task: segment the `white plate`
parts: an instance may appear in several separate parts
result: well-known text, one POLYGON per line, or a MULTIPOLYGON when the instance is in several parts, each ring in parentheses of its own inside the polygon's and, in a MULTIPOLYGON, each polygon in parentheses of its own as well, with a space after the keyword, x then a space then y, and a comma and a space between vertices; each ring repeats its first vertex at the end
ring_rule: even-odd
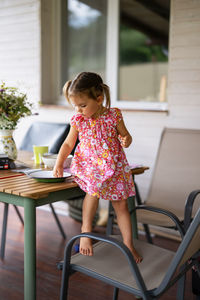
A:
POLYGON ((42 182, 59 182, 63 181, 67 178, 71 176, 71 174, 67 172, 65 172, 63 173, 63 177, 54 177, 53 175, 53 171, 52 171, 38 170, 40 171, 35 171, 28 173, 28 177, 29 176, 32 178, 42 182))

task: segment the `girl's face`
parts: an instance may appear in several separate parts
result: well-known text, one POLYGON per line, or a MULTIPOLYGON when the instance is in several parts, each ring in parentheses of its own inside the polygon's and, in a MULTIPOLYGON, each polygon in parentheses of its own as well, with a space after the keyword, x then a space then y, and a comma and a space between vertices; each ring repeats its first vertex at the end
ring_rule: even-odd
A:
POLYGON ((96 100, 93 99, 88 97, 89 96, 82 94, 84 95, 77 95, 68 97, 70 98, 71 105, 72 104, 75 108, 77 113, 79 113, 86 117, 90 118, 91 117, 95 117, 95 116, 101 107, 103 102, 103 96, 98 96, 96 100))

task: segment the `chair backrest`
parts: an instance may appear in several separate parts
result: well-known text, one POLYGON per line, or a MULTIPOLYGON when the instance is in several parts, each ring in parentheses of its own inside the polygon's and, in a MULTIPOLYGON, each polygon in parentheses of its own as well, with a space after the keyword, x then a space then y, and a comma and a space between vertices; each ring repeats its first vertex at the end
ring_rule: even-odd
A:
POLYGON ((184 264, 195 254, 199 251, 200 251, 200 208, 199 208, 195 216, 186 233, 175 255, 163 280, 159 288, 160 289, 164 289, 165 287, 172 278, 177 269, 181 269, 179 268, 184 264))
MULTIPOLYGON (((184 207, 186 198, 192 190, 199 189, 200 185, 200 130, 183 129, 165 128, 162 134, 154 170, 153 172, 151 184, 146 202, 159 207, 165 208, 174 212, 179 216, 184 216, 184 207)), ((194 212, 198 209, 200 203, 195 203, 194 212)))
POLYGON ((26 134, 19 148, 20 150, 33 151, 33 145, 45 145, 49 146, 49 152, 52 153, 58 153, 59 150, 63 142, 67 136, 69 132, 70 128, 70 124, 66 123, 54 123, 40 122, 36 122, 31 125, 26 134))

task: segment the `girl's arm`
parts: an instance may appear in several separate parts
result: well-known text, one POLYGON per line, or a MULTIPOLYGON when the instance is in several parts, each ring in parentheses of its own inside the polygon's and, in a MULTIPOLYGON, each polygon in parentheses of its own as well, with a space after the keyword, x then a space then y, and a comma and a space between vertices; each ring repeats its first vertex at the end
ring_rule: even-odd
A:
POLYGON ((122 147, 126 147, 125 148, 129 147, 132 142, 132 138, 125 125, 123 119, 117 124, 117 130, 119 134, 120 139, 122 147))
POLYGON ((71 152, 75 145, 76 141, 78 137, 78 131, 73 127, 71 127, 68 135, 62 145, 59 151, 55 166, 54 165, 53 174, 56 177, 62 177, 63 175, 63 165, 65 160, 71 152))

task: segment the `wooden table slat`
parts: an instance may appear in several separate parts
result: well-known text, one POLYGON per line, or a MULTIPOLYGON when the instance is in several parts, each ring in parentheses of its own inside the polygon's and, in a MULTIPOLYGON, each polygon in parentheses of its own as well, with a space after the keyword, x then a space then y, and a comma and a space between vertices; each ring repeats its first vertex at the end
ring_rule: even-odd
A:
POLYGON ((13 176, 13 174, 6 173, 8 174, 6 174, 1 175, 0 173, 0 182, 2 182, 8 179, 13 179, 18 178, 22 176, 25 176, 25 174, 20 173, 16 174, 16 172, 13 176))
POLYGON ((5 186, 10 185, 8 186, 22 184, 23 183, 24 184, 30 182, 25 179, 22 179, 18 181, 17 180, 1 182, 0 186, 2 187, 5 186))
MULTIPOLYGON (((64 189, 63 186, 61 186, 55 185, 57 186, 53 188, 53 187, 47 191, 46 191, 43 189, 35 191, 32 194, 29 190, 27 194, 25 191, 20 192, 22 193, 16 194, 24 197, 27 197, 35 199, 43 198, 47 196, 50 192, 53 192, 65 189, 69 189, 75 187, 77 187, 77 184, 74 182, 69 182, 68 181, 67 186, 66 185, 64 189)), ((15 192, 12 193, 15 194, 15 192)))
POLYGON ((54 183, 50 184, 33 182, 30 182, 18 187, 18 186, 9 187, 4 189, 4 192, 8 193, 12 193, 16 191, 30 191, 30 193, 35 192, 44 191, 46 192, 54 190, 56 188, 60 188, 64 189, 63 187, 67 188, 68 186, 68 182, 56 183, 56 187, 54 183), (66 185, 67 183, 67 187, 66 185))
POLYGON ((10 186, 10 189, 13 185, 13 187, 17 187, 21 186, 22 187, 27 184, 28 184, 30 183, 26 181, 24 182, 9 182, 11 183, 7 182, 6 184, 2 184, 0 187, 0 190, 4 190, 5 188, 9 188, 10 186))
POLYGON ((39 188, 43 187, 42 188, 44 187, 39 183, 31 182, 27 182, 29 183, 25 182, 27 183, 15 184, 11 185, 3 186, 4 190, 4 192, 8 193, 12 193, 13 191, 22 190, 27 190, 34 189, 34 190, 39 187, 39 188))
POLYGON ((22 180, 25 181, 31 179, 29 178, 28 177, 24 175, 24 177, 22 174, 22 176, 7 178, 4 177, 4 179, 0 180, 1 185, 3 185, 7 183, 17 182, 21 182, 22 180))

